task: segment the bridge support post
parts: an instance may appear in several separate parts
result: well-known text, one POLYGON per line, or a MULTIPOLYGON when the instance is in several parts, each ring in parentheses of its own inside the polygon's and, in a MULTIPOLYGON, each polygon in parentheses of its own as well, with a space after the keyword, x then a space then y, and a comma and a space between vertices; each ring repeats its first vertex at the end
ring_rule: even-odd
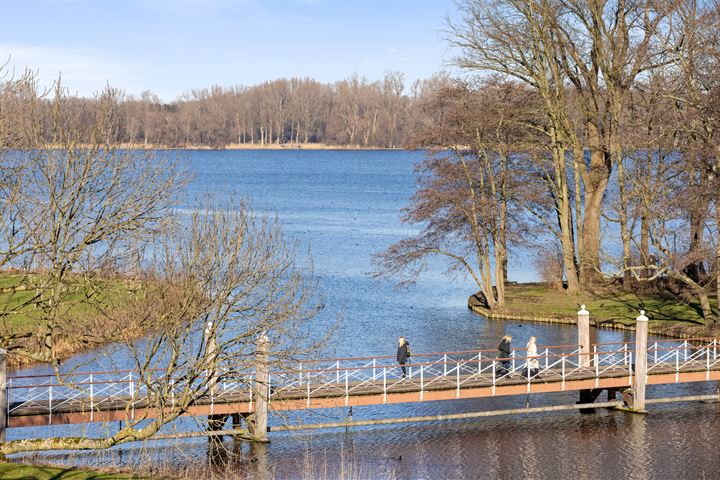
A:
POLYGON ((580 359, 579 363, 582 367, 589 368, 592 364, 591 359, 589 317, 590 312, 585 309, 585 305, 581 305, 581 310, 577 312, 578 318, 577 322, 578 328, 578 344, 580 347, 580 359))
MULTIPOLYGON (((589 311, 585 309, 585 305, 581 305, 581 309, 577 313, 578 342, 579 348, 578 365, 584 368, 591 368, 590 346, 589 311)), ((593 403, 598 395, 592 390, 579 390, 579 404, 593 403)), ((580 413, 593 413, 595 409, 583 409, 580 413)))
POLYGON ((647 378, 647 349, 648 327, 648 317, 645 316, 645 311, 641 310, 639 315, 636 319, 636 337, 635 360, 634 385, 634 390, 633 409, 640 412, 645 412, 645 394, 647 378))
POLYGON ((6 351, 6 350, 0 348, 0 443, 4 443, 6 440, 6 431, 8 418, 7 417, 8 408, 7 387, 6 351))
POLYGON ((255 364, 255 370, 254 401, 255 409, 253 422, 248 422, 249 431, 256 441, 263 442, 268 442, 267 431, 269 404, 270 387, 269 382, 269 338, 264 334, 258 337, 255 364))

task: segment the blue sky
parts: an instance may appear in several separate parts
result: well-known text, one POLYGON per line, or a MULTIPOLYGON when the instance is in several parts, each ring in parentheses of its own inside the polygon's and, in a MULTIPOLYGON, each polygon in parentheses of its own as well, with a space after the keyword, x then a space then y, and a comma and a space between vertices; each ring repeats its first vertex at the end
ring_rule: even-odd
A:
POLYGON ((443 32, 446 16, 455 14, 456 8, 452 0, 128 0, 86 0, 64 1, 28 0, 0 0, 0 57, 17 70, 27 66, 38 71, 42 81, 49 84, 61 71, 65 84, 75 93, 88 97, 108 83, 135 95, 148 88, 167 102, 188 90, 216 85, 250 85, 281 77, 311 77, 323 82, 340 80, 356 72, 372 80, 380 79, 387 70, 404 72, 409 80, 430 77, 434 72, 451 69, 448 65, 451 55, 443 32))

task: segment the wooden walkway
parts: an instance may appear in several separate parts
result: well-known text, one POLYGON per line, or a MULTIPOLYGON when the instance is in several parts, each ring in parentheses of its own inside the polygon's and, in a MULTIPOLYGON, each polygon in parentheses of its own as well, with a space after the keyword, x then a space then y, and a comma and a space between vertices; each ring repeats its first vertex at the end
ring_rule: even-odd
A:
MULTIPOLYGON (((513 356, 509 374, 498 377, 494 374, 498 366, 492 352, 446 352, 416 355, 408 379, 401 378, 398 366, 387 357, 324 360, 304 363, 291 371, 270 373, 269 411, 310 409, 389 404, 603 389, 623 389, 634 385, 633 350, 626 344, 594 345, 590 366, 583 366, 580 350, 563 347, 549 347, 536 358, 541 366, 538 377, 529 378, 523 374, 528 358, 513 356)), ((118 373, 117 379, 108 379, 111 373, 106 372, 101 380, 80 381, 67 390, 63 385, 12 378, 9 385, 8 427, 16 427, 113 421, 156 417, 159 412, 154 403, 142 396, 142 387, 132 374, 118 373), (97 391, 108 391, 111 383, 115 394, 98 397, 97 391)), ((648 350, 647 385, 711 381, 720 381, 720 342, 716 339, 703 339, 699 345, 680 340, 669 341, 648 350)), ((220 378, 216 394, 203 396, 196 399, 184 415, 203 416, 230 414, 251 414, 256 410, 257 396, 253 391, 251 375, 241 378, 220 378)))

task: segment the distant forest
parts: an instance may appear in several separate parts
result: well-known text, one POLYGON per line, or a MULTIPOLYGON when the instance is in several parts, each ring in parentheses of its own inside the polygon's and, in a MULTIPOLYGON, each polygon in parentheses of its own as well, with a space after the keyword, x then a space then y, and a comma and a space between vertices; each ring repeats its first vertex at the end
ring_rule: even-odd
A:
MULTIPOLYGON (((408 84, 403 73, 388 72, 382 80, 372 82, 356 74, 344 80, 326 84, 307 78, 277 79, 253 86, 214 87, 190 91, 169 103, 163 103, 153 92, 145 91, 139 96, 126 96, 118 90, 108 97, 107 91, 95 98, 81 98, 64 95, 65 108, 74 118, 65 120, 74 123, 88 143, 92 141, 94 120, 99 104, 111 97, 116 106, 113 113, 118 116, 116 142, 148 147, 202 147, 219 148, 240 144, 266 145, 292 143, 302 144, 315 143, 342 146, 397 148, 409 146, 414 132, 422 120, 420 101, 435 84, 447 79, 441 76, 408 84)), ((53 92, 47 92, 33 107, 36 114, 50 108, 53 92)), ((53 143, 51 126, 43 127, 48 143, 53 143)), ((17 131, 15 146, 23 146, 23 133, 17 131)), ((52 116, 48 114, 31 117, 48 119, 52 116)), ((22 130, 21 122, 16 122, 15 128, 22 130)))

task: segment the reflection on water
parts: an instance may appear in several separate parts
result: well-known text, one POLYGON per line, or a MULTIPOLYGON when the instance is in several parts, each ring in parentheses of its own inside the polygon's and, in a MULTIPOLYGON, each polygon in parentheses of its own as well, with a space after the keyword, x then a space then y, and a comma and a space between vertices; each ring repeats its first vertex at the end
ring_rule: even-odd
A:
MULTIPOLYGON (((482 418, 470 420, 288 433, 271 433, 271 445, 253 445, 225 438, 220 445, 203 438, 173 442, 126 445, 107 452, 42 454, 44 461, 109 465, 152 465, 155 473, 165 469, 197 479, 223 478, 392 479, 531 479, 720 478, 720 405, 696 404, 651 405, 649 416, 602 410, 588 415, 572 412, 482 418)), ((546 345, 576 344, 576 329, 564 326, 486 320, 467 311, 466 299, 474 289, 470 279, 442 277, 443 265, 431 262, 429 271, 412 289, 396 291, 391 282, 370 278, 371 256, 413 230, 399 222, 400 211, 414 191, 413 164, 423 157, 419 152, 310 152, 306 151, 230 152, 188 152, 188 166, 196 174, 187 208, 209 188, 216 192, 235 192, 251 196, 254 209, 277 212, 289 236, 310 249, 327 307, 318 322, 318 329, 342 316, 344 321, 324 354, 341 356, 394 355, 397 335, 408 336, 415 353, 475 349, 495 349, 500 337, 510 332, 515 348, 523 347, 531 334, 537 336, 539 352, 546 345)), ((578 393, 567 393, 353 408, 353 419, 445 414, 487 410, 576 403, 578 393)), ((119 426, 94 424, 84 427, 65 426, 9 430, 9 439, 57 435, 105 435, 119 426)), ((272 416, 271 423, 326 422, 346 419, 346 408, 272 416)), ((701 383, 648 388, 648 398, 716 393, 717 384, 701 383)), ((592 342, 632 341, 632 333, 593 329, 592 342)), ((510 279, 522 281, 532 277, 521 251, 511 262, 510 279)), ((165 431, 203 428, 199 420, 181 419, 165 431)), ((123 356, 115 351, 109 360, 113 366, 123 368, 123 356)), ((69 363, 83 363, 89 358, 80 356, 69 363)))
MULTIPOLYGON (((65 461, 72 463, 143 464, 152 459, 157 472, 171 468, 192 478, 208 478, 305 479, 366 478, 421 479, 489 479, 502 478, 535 479, 586 479, 609 478, 633 479, 666 478, 705 479, 720 478, 720 457, 716 448, 720 439, 720 409, 717 403, 686 403, 654 408, 648 416, 615 411, 599 410, 594 414, 584 415, 577 412, 528 415, 453 422, 434 422, 401 426, 365 428, 356 430, 272 435, 272 443, 267 445, 238 442, 225 438, 220 445, 205 439, 179 442, 161 447, 145 447, 94 454, 80 453, 65 461)), ((63 461, 60 455, 49 455, 51 461, 63 461)))

